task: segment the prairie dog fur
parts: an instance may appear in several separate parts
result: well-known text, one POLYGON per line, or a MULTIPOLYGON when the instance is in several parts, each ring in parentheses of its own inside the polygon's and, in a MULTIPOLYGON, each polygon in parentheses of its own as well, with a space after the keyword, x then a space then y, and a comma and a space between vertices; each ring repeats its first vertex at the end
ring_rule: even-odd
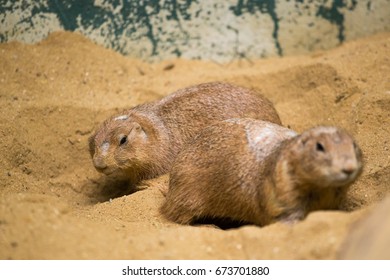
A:
POLYGON ((113 116, 105 121, 89 139, 89 148, 94 166, 98 171, 110 176, 135 183, 145 179, 150 179, 168 172, 177 154, 181 149, 183 144, 196 135, 201 129, 219 121, 231 118, 247 117, 264 120, 280 124, 280 119, 271 102, 253 90, 220 82, 215 82, 193 86, 179 90, 158 101, 140 105, 113 116))
POLYGON ((337 209, 349 186, 356 180, 362 169, 362 156, 359 148, 351 136, 340 128, 319 126, 308 130, 299 135, 294 131, 269 122, 249 119, 232 119, 215 124, 202 130, 179 154, 171 170, 168 191, 161 211, 168 219, 181 224, 192 224, 201 219, 210 218, 228 218, 236 221, 263 226, 280 220, 289 222, 303 219, 310 211, 322 209, 337 209))

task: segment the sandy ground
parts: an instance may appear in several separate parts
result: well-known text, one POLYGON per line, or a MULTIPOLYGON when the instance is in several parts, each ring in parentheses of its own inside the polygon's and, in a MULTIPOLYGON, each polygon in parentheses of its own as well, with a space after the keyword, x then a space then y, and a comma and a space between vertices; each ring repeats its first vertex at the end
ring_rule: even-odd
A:
POLYGON ((345 240, 359 220, 365 218, 390 191, 390 33, 381 34, 346 44, 336 49, 307 56, 281 58, 253 61, 239 60, 223 65, 211 62, 173 60, 150 64, 127 58, 96 45, 77 34, 61 32, 52 34, 47 40, 35 45, 26 45, 14 42, 0 45, 0 156, 0 259, 334 259, 339 257, 345 240), (351 188, 343 211, 320 211, 312 213, 303 221, 291 226, 277 223, 266 227, 245 226, 237 229, 223 230, 208 226, 180 226, 165 220, 157 211, 164 198, 156 186, 166 184, 167 176, 146 182, 142 190, 130 194, 114 186, 93 169, 87 147, 87 138, 101 121, 119 110, 162 97, 177 89, 194 84, 218 80, 258 89, 274 103, 285 125, 299 131, 320 124, 342 126, 355 136, 364 153, 366 167, 361 177, 351 188))

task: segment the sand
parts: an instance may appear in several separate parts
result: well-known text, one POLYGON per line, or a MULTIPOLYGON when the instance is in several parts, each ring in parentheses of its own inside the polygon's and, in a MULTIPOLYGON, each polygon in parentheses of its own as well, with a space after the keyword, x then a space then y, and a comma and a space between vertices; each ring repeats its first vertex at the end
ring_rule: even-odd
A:
POLYGON ((58 32, 38 44, 29 45, 13 42, 0 45, 0 138, 0 259, 338 259, 344 241, 359 220, 365 218, 390 192, 390 33, 384 33, 351 42, 332 50, 309 55, 252 61, 238 60, 224 65, 211 62, 172 60, 151 64, 125 57, 96 45, 76 33, 58 32), (110 184, 103 175, 94 170, 87 147, 87 139, 99 123, 112 114, 122 109, 160 98, 182 87, 215 80, 225 81, 257 89, 274 102, 284 124, 300 132, 315 125, 339 125, 355 136, 364 153, 365 167, 362 176, 351 188, 342 211, 318 211, 310 214, 306 219, 291 226, 279 223, 264 227, 246 226, 235 229, 223 230, 209 226, 180 226, 166 220, 157 211, 164 199, 157 186, 167 183, 167 175, 144 183, 141 190, 130 194, 110 184))

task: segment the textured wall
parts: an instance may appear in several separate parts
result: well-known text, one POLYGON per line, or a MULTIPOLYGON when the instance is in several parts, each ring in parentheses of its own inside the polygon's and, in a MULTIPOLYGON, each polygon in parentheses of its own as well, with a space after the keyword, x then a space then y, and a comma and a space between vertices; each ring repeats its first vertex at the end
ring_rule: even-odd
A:
POLYGON ((22 1, 0 0, 0 41, 18 40, 29 43, 40 41, 53 31, 64 30, 78 31, 99 44, 112 48, 124 54, 149 60, 156 60, 175 57, 210 59, 221 62, 226 62, 239 57, 253 58, 277 55, 299 54, 309 51, 333 47, 347 40, 381 31, 390 31, 390 0, 267 0, 112 0, 26 0, 22 1))

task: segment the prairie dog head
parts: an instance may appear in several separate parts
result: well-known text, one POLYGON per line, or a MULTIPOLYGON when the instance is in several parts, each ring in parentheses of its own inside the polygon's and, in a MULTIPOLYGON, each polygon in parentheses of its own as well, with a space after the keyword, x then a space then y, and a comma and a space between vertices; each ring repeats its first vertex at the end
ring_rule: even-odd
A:
POLYGON ((96 170, 107 175, 123 176, 134 171, 137 167, 138 161, 142 158, 145 145, 147 145, 148 137, 142 126, 128 115, 120 115, 111 118, 102 124, 102 126, 89 139, 89 150, 96 170))
POLYGON ((335 127, 316 127, 306 131, 296 138, 291 152, 293 169, 296 177, 305 185, 320 187, 338 187, 347 186, 354 182, 360 174, 362 170, 362 154, 360 149, 352 137, 343 130, 335 127))

